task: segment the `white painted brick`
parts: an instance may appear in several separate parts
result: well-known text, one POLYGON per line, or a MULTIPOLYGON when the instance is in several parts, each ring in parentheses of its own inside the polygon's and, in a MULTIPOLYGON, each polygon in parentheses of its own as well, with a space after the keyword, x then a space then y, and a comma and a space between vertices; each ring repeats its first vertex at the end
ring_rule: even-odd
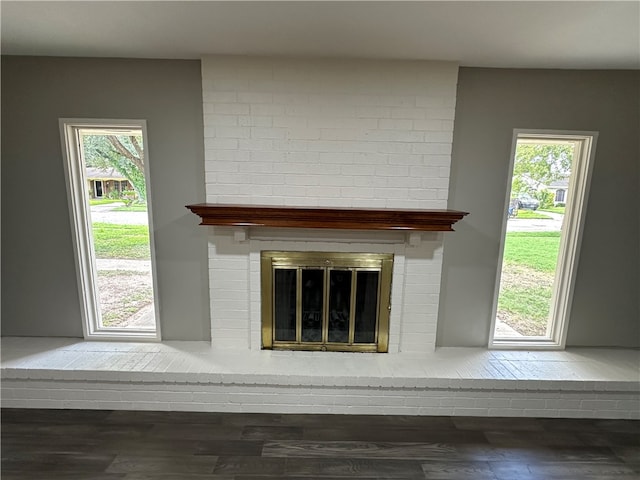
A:
POLYGON ((255 92, 237 92, 237 101, 240 103, 273 103, 273 94, 269 93, 255 92))
POLYGON ((383 199, 357 198, 350 201, 350 206, 354 208, 383 208, 387 207, 387 202, 383 199))
POLYGON ((249 105, 247 105, 236 103, 219 103, 209 103, 210 107, 211 113, 218 114, 244 115, 248 115, 250 113, 250 109, 249 105))
POLYGON ((386 156, 387 162, 390 165, 396 165, 419 166, 423 165, 425 161, 423 155, 405 154, 392 154, 386 156))
POLYGON ((249 106, 249 113, 253 116, 269 116, 267 117, 284 116, 285 114, 285 106, 276 104, 253 104, 249 106))
POLYGON ((440 167, 437 167, 420 165, 418 166, 409 166, 409 176, 417 179, 421 181, 425 179, 433 179, 440 178, 440 167))
POLYGON ((599 400, 583 400, 581 403, 581 409, 588 410, 614 410, 617 406, 617 400, 607 400, 601 399, 599 400))
POLYGON ((375 144, 375 152, 383 154, 408 154, 413 153, 413 143, 403 142, 379 142, 375 144))
POLYGON ((435 200, 439 199, 439 190, 435 189, 425 189, 419 188, 421 189, 409 189, 408 193, 409 199, 422 200, 435 200))
POLYGON ((386 198, 387 200, 398 199, 398 200, 402 199, 406 199, 408 196, 408 189, 404 188, 376 188, 374 194, 377 198, 386 198))
MULTIPOLYGON (((254 159, 253 153, 258 152, 268 152, 274 150, 274 145, 272 140, 268 139, 263 139, 250 138, 246 139, 241 139, 237 141, 237 148, 241 150, 251 152, 251 158, 254 159)), ((206 145, 206 139, 205 141, 205 147, 206 145)))
POLYGON ((320 137, 322 140, 337 141, 364 140, 371 140, 369 133, 362 130, 352 129, 331 129, 325 128, 320 130, 320 137))
MULTIPOLYGON (((205 150, 205 155, 207 155, 207 152, 211 150, 235 150, 239 148, 239 144, 237 139, 217 138, 205 138, 204 142, 205 150)), ((213 158, 207 157, 208 162, 216 161, 213 158)))
MULTIPOLYGON (((377 105, 385 106, 398 107, 412 107, 416 105, 416 100, 415 96, 409 95, 382 95, 371 99, 371 102, 377 105)), ((400 88, 399 90, 402 94, 404 89, 400 88)))
POLYGON ((214 130, 213 136, 217 138, 250 138, 250 131, 245 128, 241 127, 233 127, 217 126, 214 130))
POLYGON ((237 93, 234 91, 225 92, 221 91, 215 91, 206 87, 211 87, 214 85, 207 85, 205 81, 203 96, 203 101, 205 104, 220 103, 235 103, 237 100, 237 93))
POLYGON ((439 131, 437 132, 433 131, 425 133, 424 138, 425 142, 434 143, 452 143, 453 139, 453 131, 439 131))
MULTIPOLYGON (((206 140, 205 159, 207 200, 246 203, 394 208, 446 208, 453 122, 450 116, 455 104, 457 69, 453 64, 410 62, 382 62, 346 62, 229 57, 208 57, 202 61, 206 140)), ((219 338, 244 336, 244 342, 259 340, 259 294, 242 295, 241 281, 247 282, 246 271, 234 276, 235 266, 210 262, 212 304, 222 308, 213 312, 213 334, 219 338), (230 322, 242 317, 242 323, 231 326, 230 322), (239 304, 253 298, 251 306, 239 304)), ((407 269, 425 272, 428 286, 422 289, 421 303, 404 308, 402 295, 394 305, 392 332, 393 348, 398 349, 400 338, 409 338, 407 348, 416 351, 433 348, 437 306, 438 276, 442 265, 439 246, 430 262, 407 262, 407 269), (400 324, 421 331, 416 339, 406 330, 400 335, 400 324)), ((349 243, 333 246, 319 242, 306 242, 302 249, 326 248, 341 252, 349 243)), ((404 271, 395 272, 394 295, 401 290, 396 282, 405 282, 404 271)), ((211 257, 218 255, 217 249, 210 249, 211 257)), ((259 288, 259 278, 250 281, 259 288)), ((239 270, 249 268, 239 263, 239 270)))
MULTIPOLYGON (((258 139, 284 139, 287 135, 287 129, 283 128, 274 128, 256 127, 250 128, 250 134, 251 138, 258 139)), ((245 130, 248 134, 249 131, 245 130)))
POLYGON ((414 123, 412 120, 394 119, 389 119, 383 118, 378 120, 378 128, 382 130, 414 130, 414 123))
POLYGON ((516 409, 545 409, 545 400, 541 399, 513 399, 511 402, 510 407, 516 409))
POLYGON ((449 107, 453 106, 451 103, 451 98, 443 95, 436 96, 420 96, 416 97, 415 102, 416 106, 421 107, 440 107, 440 108, 449 106, 449 107))
POLYGON ((300 104, 305 104, 309 103, 310 97, 308 94, 288 93, 279 93, 273 95, 273 99, 274 103, 285 104, 293 104, 291 105, 300 104))
POLYGON ((356 183, 356 179, 362 177, 356 177, 346 176, 344 177, 338 174, 337 174, 332 177, 330 177, 324 181, 324 184, 328 186, 337 186, 341 187, 356 186, 362 186, 357 184, 356 183))
MULTIPOLYGON (((429 155, 433 154, 440 155, 450 155, 451 151, 452 145, 451 143, 428 143, 416 143, 412 144, 411 152, 417 154, 422 154, 429 155)), ((434 162, 429 163, 434 166, 438 163, 434 162)), ((446 160, 448 165, 450 162, 450 160, 446 160)))
POLYGON ((389 183, 390 177, 382 177, 370 175, 363 176, 348 176, 342 178, 350 178, 352 181, 354 186, 359 187, 386 187, 389 183))
POLYGON ((365 136, 369 141, 384 142, 425 142, 425 136, 424 132, 418 131, 390 130, 376 130, 374 131, 368 131, 365 136))
POLYGON ((249 116, 239 115, 237 125, 244 127, 273 127, 273 118, 269 116, 263 116, 251 115, 249 116))
POLYGON ((373 106, 367 106, 357 106, 355 113, 356 118, 363 118, 382 119, 391 117, 391 107, 373 106))
POLYGON ((390 177, 390 176, 401 177, 407 177, 409 174, 409 167, 405 166, 393 165, 395 166, 387 165, 377 165, 375 168, 375 174, 379 176, 390 177))
POLYGON ((446 120, 453 120, 455 115, 455 110, 454 106, 449 108, 429 108, 428 110, 430 118, 446 120))
MULTIPOLYGON (((27 408, 38 408, 53 409, 57 409, 66 408, 65 403, 62 401, 57 400, 41 399, 36 399, 32 400, 28 400, 25 402, 27 408)), ((25 407, 24 403, 22 406, 25 407)))
POLYGON ((308 126, 311 127, 324 129, 342 130, 346 130, 360 134, 362 132, 378 130, 378 120, 353 117, 345 118, 328 118, 312 118, 308 120, 308 126))
POLYGON ((225 115, 205 114, 204 119, 205 123, 211 127, 224 126, 238 126, 238 116, 234 115, 225 115))
POLYGON ((637 398, 631 398, 624 400, 619 400, 617 404, 617 410, 635 411, 640 413, 640 398, 636 397, 637 398))
POLYGON ((427 112, 422 108, 391 108, 391 117, 394 119, 410 119, 414 120, 427 118, 427 112))
POLYGON ((442 189, 444 190, 448 188, 449 183, 449 179, 440 177, 441 178, 421 178, 422 188, 437 189, 442 189))

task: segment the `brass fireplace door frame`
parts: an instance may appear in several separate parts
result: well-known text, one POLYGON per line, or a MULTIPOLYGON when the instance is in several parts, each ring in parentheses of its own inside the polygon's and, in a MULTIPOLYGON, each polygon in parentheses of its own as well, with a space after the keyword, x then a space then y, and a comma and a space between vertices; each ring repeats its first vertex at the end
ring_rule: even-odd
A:
MULTIPOLYGON (((262 349, 285 349, 290 350, 375 352, 384 353, 388 352, 389 336, 389 318, 390 314, 393 261, 393 254, 304 252, 261 251, 261 285, 262 349), (327 329, 328 289, 325 287, 323 309, 323 342, 304 342, 300 340, 301 322, 301 300, 300 271, 305 268, 319 268, 325 270, 325 282, 330 270, 379 271, 377 317, 375 331, 375 343, 346 343, 328 342, 326 333, 327 329), (297 342, 275 341, 274 292, 273 288, 275 272, 279 268, 298 269, 296 317, 297 342)), ((350 316, 350 339, 353 339, 355 308, 354 302, 355 290, 352 284, 352 296, 350 316)))

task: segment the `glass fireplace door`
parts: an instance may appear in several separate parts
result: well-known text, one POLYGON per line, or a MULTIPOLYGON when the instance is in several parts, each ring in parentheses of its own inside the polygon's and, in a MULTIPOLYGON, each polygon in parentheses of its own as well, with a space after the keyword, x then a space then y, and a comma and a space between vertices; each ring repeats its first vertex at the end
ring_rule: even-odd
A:
POLYGON ((353 254, 314 252, 262 252, 262 324, 263 348, 287 349, 386 352, 388 348, 388 329, 393 255, 377 254, 353 254))

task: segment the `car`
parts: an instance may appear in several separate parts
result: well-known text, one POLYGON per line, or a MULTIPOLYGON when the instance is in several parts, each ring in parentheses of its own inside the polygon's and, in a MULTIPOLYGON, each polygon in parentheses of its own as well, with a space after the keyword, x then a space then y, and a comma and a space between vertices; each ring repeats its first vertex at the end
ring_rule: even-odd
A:
POLYGON ((521 195, 516 198, 516 201, 519 209, 527 209, 534 210, 538 209, 540 204, 538 200, 528 195, 521 195))

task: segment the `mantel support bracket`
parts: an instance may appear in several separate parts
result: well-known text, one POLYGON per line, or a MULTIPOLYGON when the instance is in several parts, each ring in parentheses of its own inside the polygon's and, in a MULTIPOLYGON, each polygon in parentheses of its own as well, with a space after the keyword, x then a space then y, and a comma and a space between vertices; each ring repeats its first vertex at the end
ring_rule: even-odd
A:
POLYGON ((241 243, 245 242, 250 239, 249 238, 249 228, 247 227, 233 227, 233 238, 235 243, 241 243))
POLYGON ((422 234, 421 232, 411 231, 413 232, 408 232, 406 235, 406 243, 411 246, 415 247, 419 246, 422 242, 422 234))
MULTIPOLYGON (((248 227, 231 227, 233 234, 233 239, 234 243, 244 243, 250 240, 250 232, 248 227)), ((415 231, 407 232, 404 237, 404 243, 413 247, 418 247, 422 244, 423 240, 423 232, 415 231)))

